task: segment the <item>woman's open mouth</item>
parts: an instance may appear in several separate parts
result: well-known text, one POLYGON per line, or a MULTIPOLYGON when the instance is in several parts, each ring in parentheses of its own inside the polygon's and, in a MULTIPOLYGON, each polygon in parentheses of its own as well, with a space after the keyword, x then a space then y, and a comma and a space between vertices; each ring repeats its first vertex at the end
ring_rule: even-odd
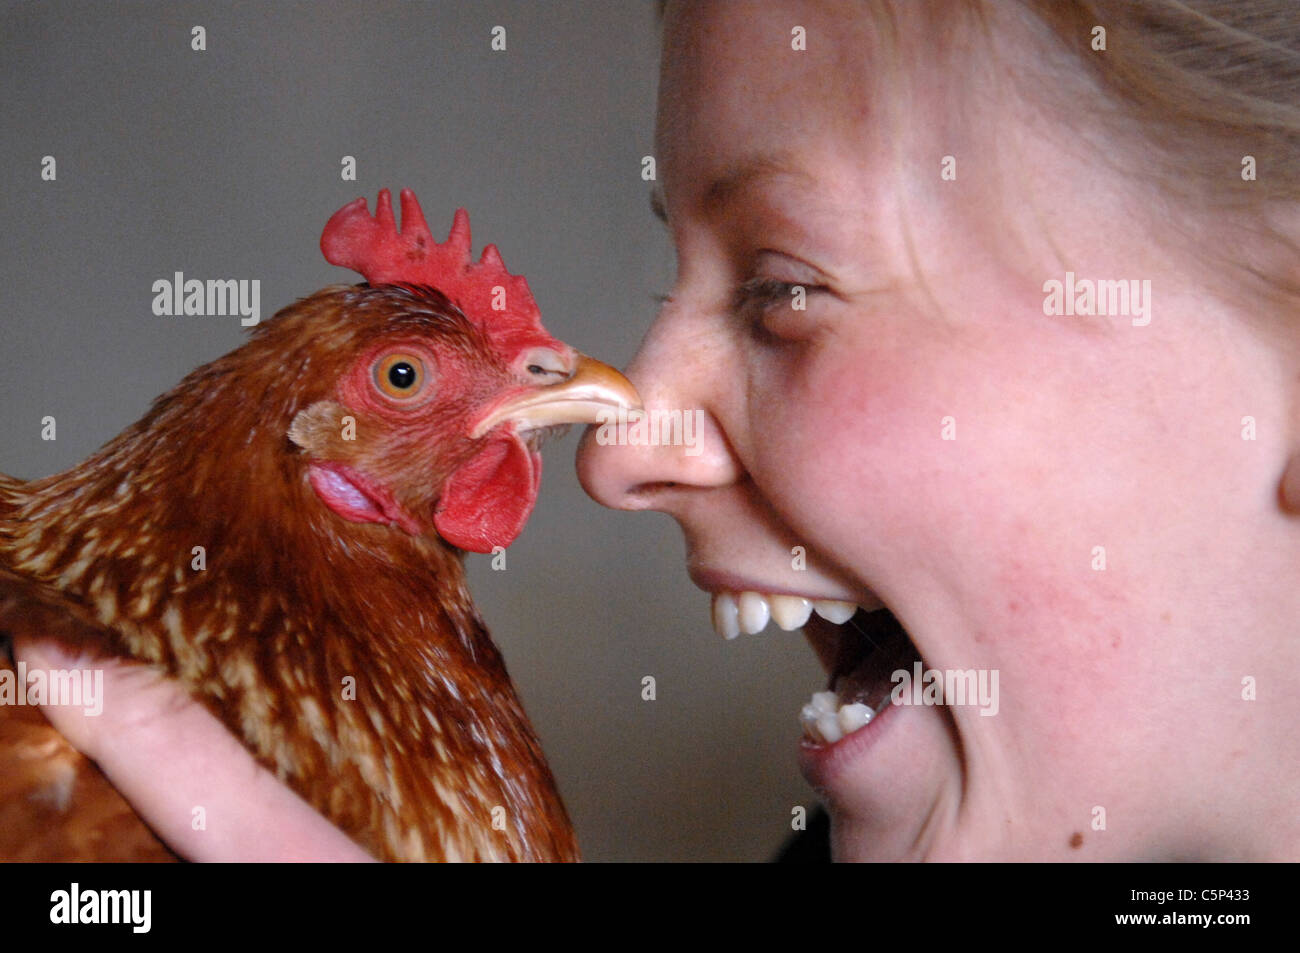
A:
POLYGON ((920 655, 896 617, 886 608, 869 612, 859 609, 846 623, 836 625, 819 618, 810 619, 804 633, 810 642, 818 642, 829 650, 821 656, 832 658, 826 690, 815 693, 800 713, 805 739, 813 745, 832 745, 863 728, 891 706, 891 694, 896 684, 894 673, 901 671, 910 672, 920 655))
POLYGON ((828 681, 825 690, 815 692, 799 713, 806 747, 830 747, 867 727, 890 707, 896 671, 910 672, 921 657, 902 625, 887 607, 866 609, 847 602, 816 599, 786 594, 766 594, 749 591, 740 593, 722 592, 713 594, 713 620, 716 631, 726 638, 762 631, 770 619, 787 632, 800 627, 827 671, 828 681))

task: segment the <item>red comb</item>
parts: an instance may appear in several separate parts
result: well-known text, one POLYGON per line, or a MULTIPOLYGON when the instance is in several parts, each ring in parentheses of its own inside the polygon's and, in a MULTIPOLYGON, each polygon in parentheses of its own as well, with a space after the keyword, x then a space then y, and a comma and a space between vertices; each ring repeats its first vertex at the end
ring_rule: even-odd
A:
POLYGON ((364 196, 340 208, 328 221, 321 236, 321 249, 328 262, 357 271, 372 285, 391 284, 429 285, 440 291, 486 331, 500 349, 509 354, 524 346, 552 346, 555 342, 541 325, 540 314, 524 277, 509 274, 495 245, 485 246, 478 263, 471 262, 471 240, 468 213, 458 208, 446 243, 434 242, 415 194, 409 189, 401 190, 401 231, 396 228, 389 189, 378 193, 375 216, 370 216, 364 196))

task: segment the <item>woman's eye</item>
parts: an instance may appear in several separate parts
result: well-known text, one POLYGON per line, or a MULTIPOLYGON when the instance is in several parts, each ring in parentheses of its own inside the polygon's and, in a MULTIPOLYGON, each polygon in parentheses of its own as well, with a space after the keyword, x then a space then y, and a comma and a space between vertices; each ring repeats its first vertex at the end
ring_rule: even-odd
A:
POLYGON ((387 397, 398 400, 408 400, 420 394, 425 387, 427 376, 423 361, 418 356, 405 352, 391 352, 374 364, 374 381, 378 389, 387 397))
POLYGON ((733 302, 733 309, 738 313, 751 313, 754 317, 763 318, 781 307, 794 311, 806 310, 808 298, 812 295, 825 290, 824 286, 786 281, 766 276, 756 276, 743 282, 737 287, 733 302))

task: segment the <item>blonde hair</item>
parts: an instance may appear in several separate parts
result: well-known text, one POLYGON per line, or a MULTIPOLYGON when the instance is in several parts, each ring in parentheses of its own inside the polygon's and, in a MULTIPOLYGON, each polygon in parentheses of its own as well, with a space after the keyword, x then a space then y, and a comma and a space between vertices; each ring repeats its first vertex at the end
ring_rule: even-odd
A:
POLYGON ((1207 195, 1227 199, 1300 201, 1300 5, 1294 0, 1076 0, 1020 0, 1051 28, 1063 45, 1074 50, 1167 160, 1173 160, 1180 175, 1199 180, 1207 195), (1256 181, 1242 179, 1242 158, 1248 154, 1256 158, 1256 181), (1105 51, 1093 49, 1095 27, 1105 29, 1105 51))
POLYGON ((1125 171, 1139 173, 1184 210, 1183 219, 1198 218, 1219 232, 1211 245, 1198 235, 1196 246, 1202 257, 1234 265, 1251 289, 1268 297, 1300 298, 1300 25, 1300 3, 1293 0, 1020 0, 1083 65, 1109 97, 1103 105, 1069 103, 1073 111, 1110 110, 1109 130, 1128 134, 1129 148, 1142 147, 1141 163, 1126 162, 1125 171), (1097 27, 1105 29, 1105 50, 1097 49, 1097 27))

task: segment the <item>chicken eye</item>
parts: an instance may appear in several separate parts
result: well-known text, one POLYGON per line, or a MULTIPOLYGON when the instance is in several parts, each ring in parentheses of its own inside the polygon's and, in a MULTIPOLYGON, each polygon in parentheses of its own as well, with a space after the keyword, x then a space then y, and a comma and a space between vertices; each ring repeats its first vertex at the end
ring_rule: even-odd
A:
POLYGON ((399 400, 405 400, 414 397, 424 389, 426 377, 423 363, 417 356, 403 352, 394 352, 385 356, 374 365, 374 378, 376 386, 386 396, 399 400))
POLYGON ((413 386, 416 381, 417 373, 414 367, 405 361, 390 366, 388 373, 388 380, 393 387, 403 390, 407 390, 413 386))

